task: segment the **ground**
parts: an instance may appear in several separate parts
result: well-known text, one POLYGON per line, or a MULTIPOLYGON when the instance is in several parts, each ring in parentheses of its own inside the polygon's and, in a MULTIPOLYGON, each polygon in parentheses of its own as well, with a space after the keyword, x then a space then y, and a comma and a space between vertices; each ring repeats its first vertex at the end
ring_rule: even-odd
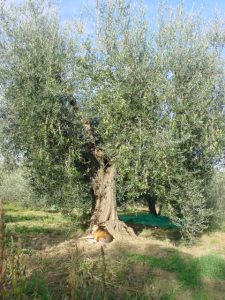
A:
POLYGON ((17 276, 17 289, 11 288, 15 298, 11 298, 5 294, 5 299, 118 299, 176 299, 180 300, 199 299, 212 299, 225 300, 225 231, 212 232, 201 237, 198 243, 192 246, 187 246, 177 241, 177 236, 174 231, 154 228, 139 228, 137 238, 115 241, 103 247, 99 244, 89 244, 84 240, 80 238, 83 233, 81 227, 72 220, 58 213, 23 209, 18 205, 6 204, 5 209, 5 256, 8 260, 4 263, 9 267, 5 276, 9 279, 17 276), (19 293, 24 293, 27 297, 21 298, 19 293), (20 282, 23 275, 25 277, 24 284, 20 282), (9 259, 13 255, 18 259, 9 259), (22 269, 26 265, 26 272, 22 269), (15 268, 19 276, 13 271, 15 268))

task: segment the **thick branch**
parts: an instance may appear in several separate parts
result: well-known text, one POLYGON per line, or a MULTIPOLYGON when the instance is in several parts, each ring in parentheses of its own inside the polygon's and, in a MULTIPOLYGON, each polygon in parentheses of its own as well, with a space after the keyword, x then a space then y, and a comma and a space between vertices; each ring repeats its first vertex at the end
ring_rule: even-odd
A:
MULTIPOLYGON (((101 150, 97 147, 96 142, 93 131, 91 127, 91 124, 89 120, 82 118, 81 119, 81 123, 82 123, 86 134, 88 138, 91 152, 93 156, 99 164, 99 165, 103 167, 104 166, 104 162, 106 159, 106 157, 102 150, 101 150)), ((69 103, 77 110, 79 110, 76 99, 74 96, 70 95, 68 98, 69 103)))
POLYGON ((90 146, 91 152, 95 159, 98 161, 99 165, 103 167, 104 166, 104 162, 106 157, 102 150, 101 150, 97 147, 93 131, 91 127, 91 126, 90 122, 86 120, 82 120, 82 123, 84 127, 86 133, 88 137, 90 146))

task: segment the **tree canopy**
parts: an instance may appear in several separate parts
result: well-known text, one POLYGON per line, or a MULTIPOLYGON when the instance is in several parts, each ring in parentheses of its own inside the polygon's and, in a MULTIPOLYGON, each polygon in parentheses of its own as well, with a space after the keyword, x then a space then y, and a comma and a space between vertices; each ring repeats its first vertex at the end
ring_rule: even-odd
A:
POLYGON ((47 194, 52 201, 64 206, 75 207, 82 204, 93 208, 93 223, 104 223, 118 219, 116 211, 116 190, 118 204, 132 200, 136 201, 143 197, 159 203, 166 214, 171 215, 181 225, 184 236, 189 237, 194 236, 209 226, 213 211, 213 206, 207 195, 207 189, 213 170, 214 159, 221 151, 224 144, 224 116, 222 108, 224 104, 224 84, 223 29, 218 20, 209 27, 196 13, 187 14, 181 4, 174 10, 164 6, 159 9, 157 30, 151 30, 143 7, 128 1, 100 1, 97 11, 96 32, 92 35, 83 34, 81 26, 76 22, 68 26, 63 26, 53 5, 48 1, 38 1, 28 0, 25 4, 6 7, 1 3, 0 26, 0 78, 3 112, 5 141, 10 142, 30 170, 30 179, 35 190, 40 194, 47 194))

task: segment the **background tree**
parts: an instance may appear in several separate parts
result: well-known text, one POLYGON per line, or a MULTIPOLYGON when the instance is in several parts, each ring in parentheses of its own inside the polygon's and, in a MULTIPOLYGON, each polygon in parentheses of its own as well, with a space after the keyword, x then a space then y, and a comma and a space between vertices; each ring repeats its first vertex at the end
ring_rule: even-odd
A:
POLYGON ((215 158, 221 151, 224 143, 224 116, 223 112, 224 96, 224 61, 223 52, 224 38, 221 23, 217 19, 213 27, 206 27, 202 16, 194 13, 187 15, 184 10, 183 5, 179 5, 175 10, 164 5, 159 9, 158 20, 158 29, 152 37, 153 42, 153 60, 159 75, 154 76, 149 80, 156 83, 151 94, 146 95, 148 99, 154 99, 154 104, 152 114, 146 115, 146 119, 152 118, 153 130, 145 131, 147 123, 143 122, 142 141, 144 145, 142 151, 133 155, 133 159, 129 159, 121 183, 121 189, 126 197, 135 199, 143 196, 151 202, 157 202, 163 207, 164 213, 168 214, 181 224, 183 235, 190 238, 205 229, 209 224, 214 212, 213 206, 209 199, 208 187, 214 172, 213 166, 215 158), (143 183, 143 178, 146 183, 142 191, 138 187, 138 183, 143 183), (140 157, 138 170, 132 167, 132 163, 137 162, 140 157), (143 173, 147 170, 147 176, 143 173))
MULTIPOLYGON (((168 199, 182 225, 184 235, 190 237, 204 230, 209 224, 212 213, 207 192, 207 188, 212 177, 214 160, 217 153, 221 152, 224 141, 224 116, 222 110, 224 102, 224 70, 223 43, 216 42, 212 37, 212 30, 205 27, 201 17, 193 13, 186 15, 181 4, 176 10, 161 14, 159 22, 159 33, 156 40, 159 54, 165 69, 167 79, 164 94, 166 113, 168 120, 166 127, 169 134, 169 140, 172 145, 171 150, 176 152, 175 168, 170 179, 168 193, 168 199)), ((217 36, 221 36, 221 29, 218 28, 217 36)))

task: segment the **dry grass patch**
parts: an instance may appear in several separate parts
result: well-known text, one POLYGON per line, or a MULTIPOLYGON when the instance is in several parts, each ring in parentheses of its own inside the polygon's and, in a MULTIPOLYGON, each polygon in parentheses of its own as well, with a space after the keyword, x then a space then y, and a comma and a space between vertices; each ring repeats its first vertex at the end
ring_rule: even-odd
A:
POLYGON ((204 235, 196 245, 189 247, 182 245, 177 246, 174 240, 168 238, 165 232, 159 231, 163 238, 157 239, 157 229, 146 229, 135 239, 129 239, 121 241, 114 241, 103 248, 103 254, 100 244, 89 244, 84 240, 77 238, 81 235, 82 229, 73 227, 73 222, 57 213, 52 213, 6 207, 6 237, 8 242, 6 246, 6 256, 10 257, 10 247, 11 240, 9 236, 13 236, 15 252, 14 257, 20 252, 22 266, 26 266, 26 274, 17 278, 21 291, 27 295, 32 300, 36 292, 40 296, 36 299, 50 300, 67 299, 119 299, 123 300, 128 299, 142 300, 146 299, 173 299, 182 300, 197 299, 222 300, 225 293, 224 232, 218 232, 204 235), (48 298, 43 298, 44 293, 48 298), (23 279, 22 284, 19 278, 23 279))

